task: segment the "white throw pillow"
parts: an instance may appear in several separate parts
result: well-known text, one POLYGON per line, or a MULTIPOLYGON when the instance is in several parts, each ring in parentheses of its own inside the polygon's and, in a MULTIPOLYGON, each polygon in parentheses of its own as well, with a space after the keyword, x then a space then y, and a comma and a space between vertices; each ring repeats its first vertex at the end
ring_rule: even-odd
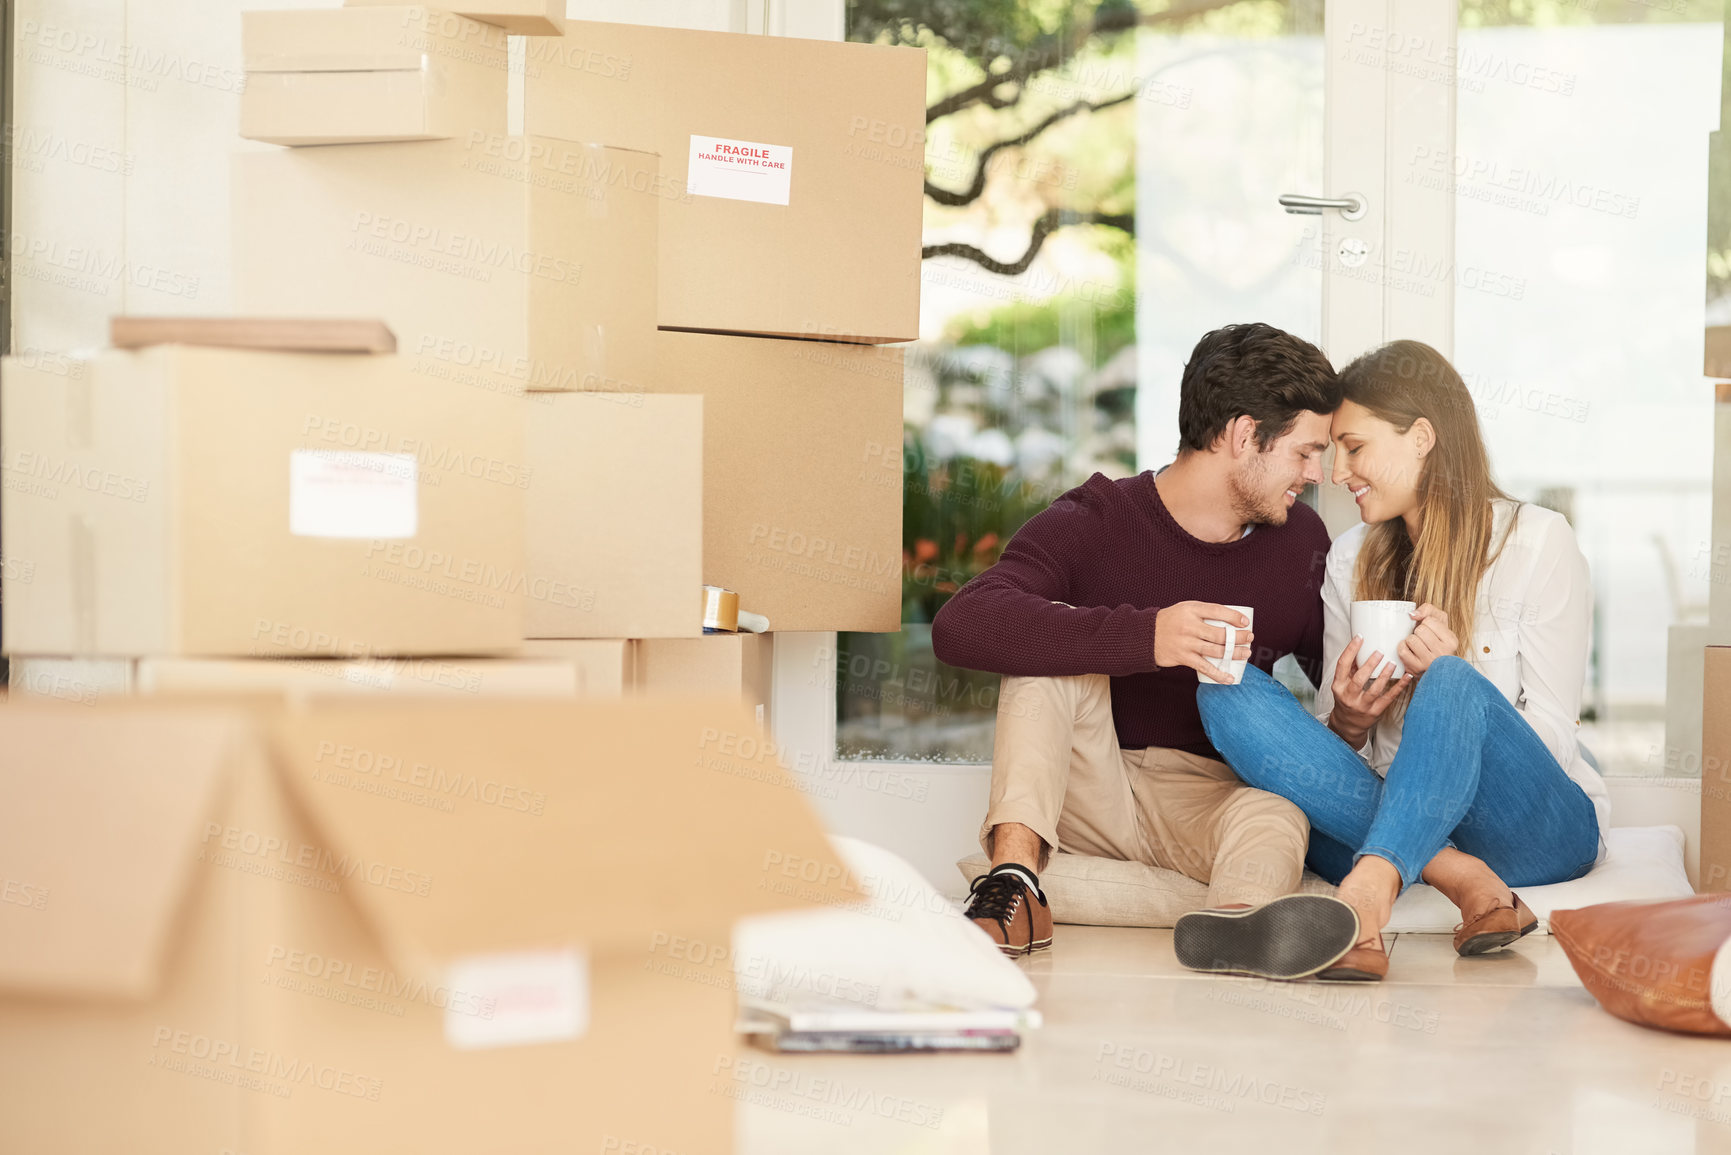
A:
MULTIPOLYGON (((1177 872, 1133 862, 1055 853, 1040 878, 1057 923, 1170 928, 1179 915, 1206 906, 1206 885, 1177 872)), ((1611 828, 1607 837, 1607 859, 1583 878, 1570 882, 1519 889, 1520 898, 1541 918, 1540 932, 1547 933, 1549 911, 1615 901, 1682 897, 1692 894, 1683 865, 1683 832, 1676 826, 1611 828)), ((1396 902, 1387 933, 1451 933, 1460 920, 1459 910, 1431 886, 1420 883, 1408 888, 1396 902)), ((962 859, 957 865, 968 882, 990 868, 983 853, 962 859)), ((1306 870, 1300 890, 1315 893, 1334 893, 1334 887, 1306 870)))
POLYGON ((1035 990, 1024 972, 909 863, 886 849, 852 838, 832 836, 832 842, 860 884, 862 903, 851 907, 753 916, 736 922, 733 938, 736 987, 741 995, 784 1002, 842 1002, 883 1010, 932 1005, 1026 1009, 1035 1003, 1035 990))

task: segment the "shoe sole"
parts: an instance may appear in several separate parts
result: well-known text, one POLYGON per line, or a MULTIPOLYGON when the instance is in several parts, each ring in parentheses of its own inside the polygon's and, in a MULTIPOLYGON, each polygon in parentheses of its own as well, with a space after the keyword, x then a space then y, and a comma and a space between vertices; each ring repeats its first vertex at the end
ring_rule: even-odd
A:
POLYGON ((1019 947, 1011 944, 1003 943, 997 944, 1001 952, 1008 957, 1017 958, 1032 954, 1036 951, 1050 948, 1053 940, 1049 938, 1040 941, 1032 942, 1025 947, 1019 947))
POLYGON ((1506 948, 1522 937, 1534 931, 1539 924, 1537 919, 1514 932, 1489 932, 1473 936, 1456 949, 1459 957, 1474 957, 1506 948))
POLYGON ((1258 907, 1240 911, 1202 911, 1183 914, 1174 926, 1174 949, 1180 964, 1191 970, 1286 980, 1305 978, 1324 971, 1342 958, 1357 943, 1359 922, 1355 910, 1343 901, 1328 895, 1301 894, 1285 896, 1258 907))

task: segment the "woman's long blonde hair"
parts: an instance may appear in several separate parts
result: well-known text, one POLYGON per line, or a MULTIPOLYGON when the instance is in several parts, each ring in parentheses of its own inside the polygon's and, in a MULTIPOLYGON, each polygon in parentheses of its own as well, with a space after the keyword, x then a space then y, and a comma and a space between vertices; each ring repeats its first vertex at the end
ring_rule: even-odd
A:
POLYGON ((1344 396, 1405 434, 1421 416, 1433 426, 1436 440, 1424 458, 1417 486, 1421 528, 1416 542, 1410 538, 1404 519, 1397 517, 1368 527, 1357 560, 1354 579, 1355 599, 1428 602, 1443 610, 1459 642, 1456 656, 1468 657, 1481 578, 1506 543, 1514 521, 1492 552, 1493 500, 1510 498, 1493 480, 1472 397, 1458 372, 1438 351, 1421 342, 1400 339, 1359 356, 1340 373, 1344 396))

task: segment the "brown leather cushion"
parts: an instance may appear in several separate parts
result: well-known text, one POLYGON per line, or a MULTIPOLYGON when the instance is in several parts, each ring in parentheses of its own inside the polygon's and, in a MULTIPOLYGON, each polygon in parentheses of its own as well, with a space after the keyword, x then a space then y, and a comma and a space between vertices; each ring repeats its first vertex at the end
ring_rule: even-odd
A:
POLYGON ((1731 936, 1731 895, 1710 894, 1681 899, 1608 903, 1572 910, 1552 911, 1550 927, 1584 985, 1610 1014, 1638 1024, 1675 1031, 1731 1037, 1731 1028, 1715 1014, 1711 1004, 1712 973, 1716 952, 1731 936))

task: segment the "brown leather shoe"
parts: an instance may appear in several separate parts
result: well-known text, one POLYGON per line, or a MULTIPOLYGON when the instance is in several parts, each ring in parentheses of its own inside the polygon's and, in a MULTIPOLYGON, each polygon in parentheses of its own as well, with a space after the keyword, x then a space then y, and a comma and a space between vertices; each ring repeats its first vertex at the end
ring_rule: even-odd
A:
POLYGON ((970 898, 964 914, 989 935, 1005 955, 1016 958, 1050 946, 1053 938, 1052 917, 1046 898, 1037 888, 1030 887, 1020 873, 1005 870, 991 872, 976 878, 970 887, 970 898))
POLYGON ((1498 906, 1457 927, 1454 937, 1454 946, 1460 956, 1471 957, 1502 949, 1536 928, 1538 921, 1536 916, 1512 890, 1513 906, 1498 906))
POLYGON ((1363 940, 1355 945, 1335 964, 1315 976, 1318 981, 1350 982, 1382 981, 1388 973, 1388 957, 1379 933, 1375 938, 1363 940))

